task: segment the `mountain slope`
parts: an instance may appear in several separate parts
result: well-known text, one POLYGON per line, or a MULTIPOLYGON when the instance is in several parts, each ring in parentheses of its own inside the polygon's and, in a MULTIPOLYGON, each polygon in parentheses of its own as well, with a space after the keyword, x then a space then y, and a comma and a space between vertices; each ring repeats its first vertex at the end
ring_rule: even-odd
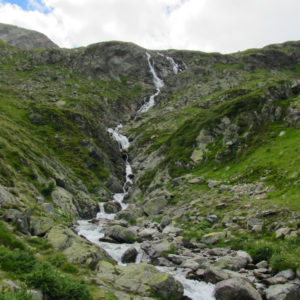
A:
MULTIPOLYGON (((176 259, 186 260, 186 255, 202 255, 202 247, 217 247, 248 250, 256 263, 267 259, 274 273, 289 268, 296 269, 300 267, 299 254, 299 164, 300 80, 300 42, 290 42, 228 55, 190 51, 150 51, 129 43, 114 42, 100 43, 77 49, 22 50, 1 41, 0 51, 0 207, 2 216, 0 240, 2 256, 17 266, 21 262, 24 266, 24 274, 19 274, 15 266, 8 267, 6 260, 0 258, 1 284, 5 286, 3 279, 10 278, 26 283, 28 288, 41 288, 43 280, 55 285, 56 279, 42 277, 41 281, 33 274, 56 274, 59 281, 68 273, 80 279, 89 278, 83 285, 68 275, 65 284, 70 294, 79 293, 75 298, 114 299, 113 293, 121 299, 131 293, 119 284, 119 277, 130 271, 136 274, 139 270, 114 267, 114 263, 109 255, 76 235, 70 228, 79 219, 95 218, 100 201, 112 206, 112 194, 122 192, 127 154, 134 171, 133 183, 127 196, 128 208, 118 213, 118 219, 110 226, 125 226, 138 232, 149 229, 159 231, 168 219, 177 231, 164 235, 161 231, 154 237, 166 247, 158 256, 149 257, 153 264, 176 266, 176 259), (136 113, 155 91, 149 61, 164 84, 153 108, 144 113, 136 113), (121 151, 106 129, 115 127, 123 122, 122 133, 128 135, 131 143, 127 153, 121 151), (175 72, 170 57, 177 64, 179 72, 175 72), (29 260, 36 269, 26 267, 29 260), (152 57, 148 62, 146 52, 152 57), (210 245, 211 237, 217 237, 210 245)), ((185 268, 191 278, 203 279, 192 265, 188 262, 185 268)), ((136 266, 152 274, 153 269, 143 266, 136 266)), ((146 249, 150 245, 140 236, 146 249)), ((59 285, 57 291, 64 288, 59 285)))

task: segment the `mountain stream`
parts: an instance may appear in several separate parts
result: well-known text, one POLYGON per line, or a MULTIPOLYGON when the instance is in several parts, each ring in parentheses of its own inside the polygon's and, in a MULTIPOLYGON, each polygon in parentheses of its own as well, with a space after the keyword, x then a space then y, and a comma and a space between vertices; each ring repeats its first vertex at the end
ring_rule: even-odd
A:
MULTIPOLYGON (((121 258, 124 252, 131 247, 134 246, 138 252, 138 254, 135 263, 145 262, 146 263, 149 261, 147 256, 141 248, 140 243, 129 244, 123 243, 118 244, 100 241, 105 235, 104 233, 110 221, 114 220, 116 214, 109 214, 105 212, 103 203, 100 203, 100 211, 96 217, 98 221, 97 225, 89 220, 79 220, 76 228, 79 235, 83 236, 93 243, 106 250, 115 261, 119 264, 123 264, 121 258)), ((185 275, 186 271, 182 268, 164 267, 157 267, 158 270, 172 275, 184 286, 184 295, 193 300, 214 300, 213 294, 214 286, 211 284, 194 280, 186 279, 185 275)), ((128 186, 132 184, 132 169, 127 156, 126 152, 130 144, 128 138, 120 133, 120 129, 122 128, 122 124, 120 124, 114 129, 110 128, 107 130, 111 135, 114 140, 118 142, 120 149, 120 151, 126 154, 126 175, 122 193, 117 193, 113 195, 113 201, 121 203, 120 204, 123 210, 128 205, 122 202, 127 192, 128 186)), ((159 78, 154 68, 154 60, 152 65, 150 53, 146 52, 149 68, 153 76, 153 82, 157 92, 150 96, 148 101, 138 110, 138 113, 142 113, 146 112, 155 105, 155 97, 159 95, 160 89, 164 86, 164 82, 159 78)), ((173 58, 162 55, 169 61, 173 69, 174 74, 177 74, 179 69, 173 58)))

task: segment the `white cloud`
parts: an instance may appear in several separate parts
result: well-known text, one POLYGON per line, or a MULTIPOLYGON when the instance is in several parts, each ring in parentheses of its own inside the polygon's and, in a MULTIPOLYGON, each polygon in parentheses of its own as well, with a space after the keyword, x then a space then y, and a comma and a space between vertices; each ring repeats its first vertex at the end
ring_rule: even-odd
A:
POLYGON ((44 14, 38 0, 29 0, 32 5, 37 5, 35 11, 25 11, 16 5, 4 4, 0 1, 0 22, 13 24, 42 32, 62 47, 82 46, 101 41, 112 40, 120 40, 134 42, 144 47, 152 49, 177 48, 210 51, 231 52, 256 47, 260 47, 266 44, 300 39, 299 35, 300 21, 297 14, 300 10, 300 0, 184 0, 86 0, 41 0, 50 11, 44 14))

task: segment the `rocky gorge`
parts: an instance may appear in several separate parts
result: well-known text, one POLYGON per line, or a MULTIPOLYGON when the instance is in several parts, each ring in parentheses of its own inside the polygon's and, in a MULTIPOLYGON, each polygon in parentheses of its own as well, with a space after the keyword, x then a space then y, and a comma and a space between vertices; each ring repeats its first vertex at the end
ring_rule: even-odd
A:
POLYGON ((22 41, 14 44, 14 30, 9 35, 6 30, 0 45, 0 110, 1 114, 0 157, 0 207, 1 211, 0 258, 0 282, 5 299, 114 299, 298 299, 300 295, 300 250, 299 157, 299 82, 300 42, 291 42, 227 55, 179 50, 157 51, 147 50, 130 43, 108 42, 71 50, 57 48, 41 37, 42 45, 31 42, 31 33, 22 41))

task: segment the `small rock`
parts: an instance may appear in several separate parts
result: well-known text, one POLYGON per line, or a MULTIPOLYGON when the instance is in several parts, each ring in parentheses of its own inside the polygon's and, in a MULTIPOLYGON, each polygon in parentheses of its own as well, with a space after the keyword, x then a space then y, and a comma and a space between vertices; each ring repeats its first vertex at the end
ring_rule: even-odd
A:
POLYGON ((163 234, 169 235, 173 235, 178 236, 183 233, 183 229, 172 226, 168 225, 170 226, 165 227, 163 230, 163 234))
POLYGON ((269 265, 267 261, 264 260, 256 264, 256 267, 259 268, 268 268, 269 265))
POLYGON ((253 219, 249 219, 247 223, 247 229, 249 230, 253 230, 253 227, 257 225, 262 227, 264 223, 264 221, 260 219, 256 218, 251 218, 253 219))
POLYGON ((227 207, 226 203, 220 203, 216 205, 216 209, 223 209, 227 207))
POLYGON ((127 249, 123 254, 121 258, 122 263, 134 263, 136 260, 136 258, 138 254, 138 252, 135 247, 131 247, 127 249))
POLYGON ((276 234, 276 239, 284 238, 284 237, 288 235, 292 230, 291 228, 287 228, 283 227, 285 228, 281 228, 277 230, 276 229, 275 236, 276 234))
POLYGON ((220 240, 226 237, 226 233, 224 232, 213 232, 208 234, 207 234, 202 237, 201 242, 207 244, 214 244, 218 242, 220 240))
POLYGON ((172 219, 168 216, 164 216, 161 221, 160 226, 161 229, 163 229, 167 226, 172 223, 172 219))

